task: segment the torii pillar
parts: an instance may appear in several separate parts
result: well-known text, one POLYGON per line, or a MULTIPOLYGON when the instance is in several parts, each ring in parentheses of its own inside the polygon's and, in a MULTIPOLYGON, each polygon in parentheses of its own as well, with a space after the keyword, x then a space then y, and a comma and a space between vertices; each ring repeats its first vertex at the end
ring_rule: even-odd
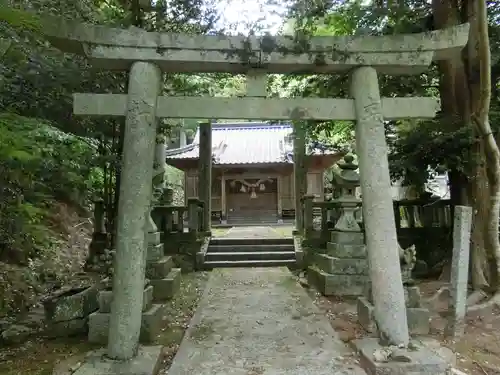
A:
POLYGON ((155 64, 147 62, 135 62, 130 70, 122 165, 122 175, 118 205, 116 247, 113 281, 113 298, 111 309, 107 354, 111 359, 124 360, 132 358, 137 353, 141 324, 146 256, 146 235, 145 230, 150 213, 156 128, 157 124, 156 114, 157 100, 161 90, 162 72, 155 64))

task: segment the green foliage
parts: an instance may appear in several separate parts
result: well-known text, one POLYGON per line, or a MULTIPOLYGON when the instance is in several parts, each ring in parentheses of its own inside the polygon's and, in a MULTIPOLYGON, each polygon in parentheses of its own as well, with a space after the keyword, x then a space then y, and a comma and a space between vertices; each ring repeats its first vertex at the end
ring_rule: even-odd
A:
POLYGON ((30 13, 17 9, 11 8, 0 3, 0 21, 6 22, 10 26, 27 30, 39 32, 41 27, 41 23, 39 18, 36 14, 30 13))
MULTIPOLYGON (((380 35, 425 32, 432 28, 432 12, 429 1, 417 0, 399 2, 397 7, 379 7, 355 0, 351 1, 330 2, 327 7, 324 2, 297 2, 302 7, 295 7, 291 13, 294 29, 293 34, 330 36, 347 35, 380 35)), ((390 162, 392 177, 396 179, 402 178, 406 184, 421 186, 434 171, 442 172, 449 170, 466 171, 470 158, 470 149, 474 140, 471 129, 447 123, 439 117, 434 120, 413 122, 403 121, 388 123, 388 130, 391 135, 388 139, 391 147, 390 162)), ((349 97, 348 90, 349 86, 348 75, 313 75, 309 76, 291 75, 273 77, 271 88, 273 92, 282 97, 302 96, 307 97, 333 97, 342 98, 349 97)), ((419 76, 379 76, 381 95, 389 97, 398 96, 439 96, 439 78, 436 66, 431 66, 428 72, 419 76)), ((492 1, 489 6, 492 59, 493 96, 490 111, 490 120, 496 134, 500 123, 500 99, 499 95, 500 69, 500 59, 497 48, 500 44, 499 7, 492 1)), ((308 124, 308 136, 313 139, 327 139, 334 143, 349 147, 354 143, 353 124, 332 121, 308 124)))
POLYGON ((63 133, 44 121, 4 113, 0 115, 0 182, 2 188, 0 206, 0 260, 18 263, 24 263, 35 257, 45 248, 50 246, 55 234, 51 229, 56 223, 51 220, 56 202, 63 201, 73 205, 88 206, 89 200, 102 183, 98 169, 93 167, 97 149, 86 140, 63 133))
POLYGON ((439 118, 433 121, 409 122, 398 122, 396 131, 397 137, 391 144, 391 151, 389 158, 393 179, 403 179, 403 184, 422 186, 434 172, 443 172, 447 170, 466 171, 470 158, 469 151, 473 142, 473 135, 470 127, 463 127, 453 130, 445 130, 439 118))

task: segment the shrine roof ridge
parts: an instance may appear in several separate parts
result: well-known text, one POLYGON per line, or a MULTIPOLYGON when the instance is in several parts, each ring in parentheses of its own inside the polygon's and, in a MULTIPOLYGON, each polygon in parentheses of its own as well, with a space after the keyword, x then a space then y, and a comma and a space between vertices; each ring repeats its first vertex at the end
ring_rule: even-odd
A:
MULTIPOLYGON (((286 136, 290 135, 293 131, 291 123, 286 122, 281 124, 272 122, 250 122, 212 123, 212 147, 215 165, 239 165, 262 164, 290 164, 292 163, 287 156, 287 151, 284 143, 286 136)), ((201 123, 198 127, 192 143, 188 146, 180 148, 168 150, 166 155, 167 162, 171 163, 175 160, 199 159, 199 139, 200 135, 199 130, 203 123, 201 123)), ((331 154, 329 151, 325 154, 331 154)))

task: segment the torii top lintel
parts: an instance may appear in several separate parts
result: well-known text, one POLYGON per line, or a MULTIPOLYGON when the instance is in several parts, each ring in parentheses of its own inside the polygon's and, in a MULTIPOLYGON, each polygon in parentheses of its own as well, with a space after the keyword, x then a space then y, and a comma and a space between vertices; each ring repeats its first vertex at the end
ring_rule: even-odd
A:
POLYGON ((417 74, 427 69, 432 60, 441 60, 449 58, 451 54, 461 50, 467 43, 469 31, 469 23, 445 29, 425 33, 384 36, 363 36, 313 37, 304 42, 298 42, 287 36, 271 36, 251 37, 216 35, 196 35, 150 32, 137 28, 121 29, 89 24, 76 23, 58 18, 44 19, 42 31, 52 44, 63 51, 86 56, 95 67, 110 70, 127 70, 134 61, 148 61, 156 63, 163 71, 174 72, 214 72, 245 73, 251 69, 260 68, 269 73, 330 73, 347 71, 357 66, 373 66, 382 73, 393 74, 417 74))

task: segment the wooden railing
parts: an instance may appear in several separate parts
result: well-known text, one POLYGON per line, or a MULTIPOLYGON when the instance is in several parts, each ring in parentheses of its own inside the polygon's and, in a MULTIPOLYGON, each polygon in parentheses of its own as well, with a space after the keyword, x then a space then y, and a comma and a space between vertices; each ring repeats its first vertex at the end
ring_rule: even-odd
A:
POLYGON ((166 234, 171 233, 184 233, 185 221, 187 217, 187 206, 166 206, 162 205, 160 206, 155 206, 152 211, 152 216, 153 220, 157 226, 159 231, 166 234))
POLYGON ((154 207, 152 211, 152 218, 162 235, 162 237, 166 237, 170 235, 187 233, 196 235, 204 231, 203 212, 205 204, 197 199, 188 199, 188 206, 173 206, 159 205, 154 207))
POLYGON ((394 210, 397 229, 404 228, 408 228, 451 227, 453 218, 453 207, 450 200, 445 200, 438 199, 434 200, 402 200, 394 202, 394 210))

